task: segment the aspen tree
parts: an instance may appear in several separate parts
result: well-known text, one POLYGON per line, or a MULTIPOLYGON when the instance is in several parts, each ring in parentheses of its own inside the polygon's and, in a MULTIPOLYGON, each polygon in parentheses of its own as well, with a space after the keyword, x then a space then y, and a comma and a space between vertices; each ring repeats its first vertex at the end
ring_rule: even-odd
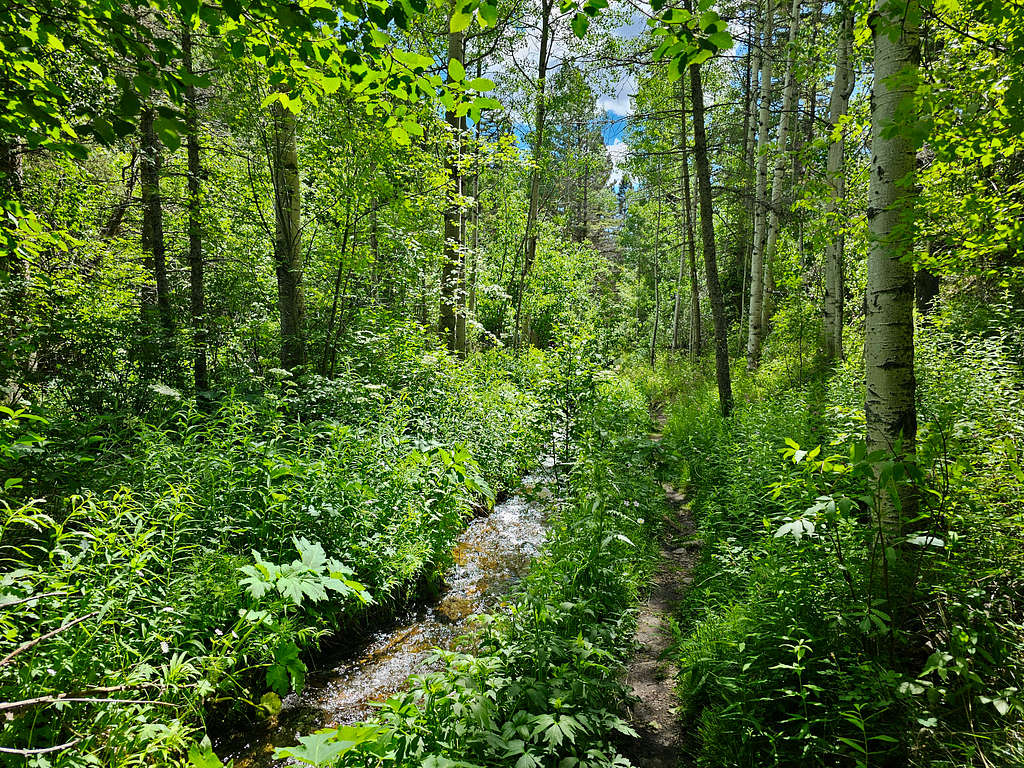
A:
MULTIPOLYGON (((918 78, 920 7, 917 0, 879 0, 869 24, 874 42, 874 78, 871 115, 872 137, 867 217, 869 226, 865 327, 866 425, 868 451, 884 451, 902 460, 914 459, 917 427, 915 400, 913 301, 914 297, 914 274, 910 258, 914 249, 915 169, 915 144, 912 137, 915 92, 918 78)), ((913 517, 915 500, 911 487, 903 485, 896 500, 887 493, 882 493, 881 519, 890 534, 899 534, 903 520, 913 517)))
POLYGON ((843 358, 843 332, 845 290, 844 267, 844 222, 839 214, 845 195, 845 172, 844 168, 845 140, 843 133, 837 134, 839 121, 846 112, 854 84, 854 77, 850 59, 852 44, 852 15, 847 3, 843 2, 838 8, 839 22, 836 70, 830 99, 828 125, 829 144, 826 168, 826 182, 828 186, 828 199, 826 209, 826 222, 833 230, 832 240, 827 247, 825 256, 824 337, 825 354, 830 359, 843 358))
POLYGON ((787 151, 795 104, 796 88, 794 73, 795 53, 800 17, 800 0, 793 0, 789 15, 789 29, 783 90, 782 110, 778 124, 775 159, 771 190, 771 200, 768 211, 766 238, 764 253, 764 267, 761 336, 762 342, 772 311, 774 287, 773 264, 777 247, 780 222, 780 211, 783 199, 783 183, 788 161, 787 151))
POLYGON ((747 369, 755 368, 760 358, 763 331, 762 320, 762 311, 764 295, 764 241, 766 218, 767 170, 767 150, 769 138, 769 122, 771 98, 771 59, 766 50, 772 38, 773 30, 772 23, 773 9, 772 0, 767 0, 766 14, 760 48, 761 69, 760 82, 760 104, 757 121, 758 133, 756 152, 757 162, 754 209, 753 240, 750 273, 749 329, 747 348, 747 369))

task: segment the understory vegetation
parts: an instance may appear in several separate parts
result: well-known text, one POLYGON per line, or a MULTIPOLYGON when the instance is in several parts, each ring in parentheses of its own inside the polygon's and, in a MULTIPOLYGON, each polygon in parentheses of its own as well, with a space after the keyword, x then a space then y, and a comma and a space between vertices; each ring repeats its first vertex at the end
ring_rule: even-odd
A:
POLYGON ((666 446, 680 457, 676 481, 689 484, 703 544, 702 559, 677 617, 674 657, 679 661, 681 710, 688 734, 687 757, 696 765, 912 765, 916 766, 1015 765, 1022 761, 1024 628, 1021 623, 1024 476, 1019 453, 1023 433, 1017 327, 995 323, 982 335, 948 322, 958 314, 951 310, 943 323, 928 324, 918 342, 917 372, 921 422, 916 468, 864 451, 861 359, 856 351, 836 370, 818 367, 800 374, 792 351, 767 362, 754 376, 737 371, 738 408, 728 421, 720 418, 706 370, 678 361, 644 383, 652 394, 674 398, 667 411, 666 446), (880 534, 879 500, 891 480, 912 484, 920 494, 920 512, 896 542, 880 534), (898 578, 909 582, 901 602, 891 599, 898 578))
POLYGON ((4 592, 36 596, 7 607, 1 619, 8 640, 43 632, 54 637, 21 651, 15 664, 0 668, 4 687, 30 694, 3 706, 18 717, 4 729, 3 742, 11 745, 77 732, 87 763, 118 765, 179 754, 211 705, 235 699, 271 712, 285 693, 303 685, 303 653, 331 633, 402 605, 424 583, 435 582, 450 560, 452 544, 475 508, 486 507, 540 456, 553 430, 541 381, 548 368, 541 353, 514 359, 499 353, 480 355, 463 367, 423 346, 423 334, 394 328, 371 358, 373 371, 296 388, 283 373, 207 409, 164 387, 147 419, 50 421, 16 412, 7 415, 3 446, 12 474, 6 511, 3 533, 4 592))
POLYGON ((367 768, 664 768, 667 753, 701 768, 1015 768, 1024 762, 1024 1, 1011 0, 3 0, 0 28, 0 764, 14 768, 218 768, 257 760, 367 768), (467 540, 525 511, 510 570, 468 587, 467 540), (383 686, 352 683, 354 667, 375 677, 391 626, 418 611, 432 616, 383 686), (491 608, 458 645, 426 654, 491 608), (553 462, 541 494, 519 486, 553 462), (376 695, 377 716, 352 726, 376 695))
MULTIPOLYGON (((362 725, 326 729, 300 738, 296 746, 276 750, 278 755, 316 766, 520 766, 628 766, 618 749, 636 733, 623 718, 622 706, 630 695, 623 682, 624 663, 632 650, 635 607, 656 558, 658 537, 667 509, 660 486, 653 480, 655 450, 647 435, 649 420, 645 401, 637 390, 619 380, 606 378, 589 392, 576 390, 589 403, 575 412, 571 438, 570 472, 549 480, 554 490, 547 541, 528 576, 494 615, 481 617, 478 630, 465 638, 463 651, 438 652, 439 670, 411 678, 408 690, 382 702, 378 717, 362 725)), ((222 765, 209 749, 193 749, 196 765, 222 765)), ((586 379, 585 370, 573 365, 574 379, 586 379)))

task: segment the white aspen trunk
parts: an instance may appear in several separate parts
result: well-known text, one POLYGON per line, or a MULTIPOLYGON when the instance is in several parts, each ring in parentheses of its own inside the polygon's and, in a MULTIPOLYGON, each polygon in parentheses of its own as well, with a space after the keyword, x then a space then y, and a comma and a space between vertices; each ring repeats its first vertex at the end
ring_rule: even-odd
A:
MULTIPOLYGON (((914 298, 914 274, 911 262, 915 241, 914 223, 915 203, 915 147, 905 122, 916 113, 914 102, 918 71, 920 8, 917 0, 879 0, 870 24, 875 45, 872 102, 872 143, 867 214, 869 229, 865 331, 866 429, 868 451, 884 451, 900 459, 914 459, 917 424, 915 401, 913 304, 914 298)), ((897 504, 883 488, 879 513, 887 534, 899 535, 903 521, 914 516, 915 498, 909 485, 900 486, 897 504)))
MULTIPOLYGON (((661 244, 661 223, 662 203, 661 194, 659 189, 656 219, 656 226, 653 268, 654 296, 655 300, 654 315, 650 347, 650 364, 652 368, 655 366, 661 309, 660 290, 659 260, 661 244)), ((659 181, 661 176, 660 162, 657 170, 659 181)))
POLYGON ((789 163, 787 151, 795 103, 796 89, 794 70, 795 50, 800 18, 800 0, 793 0, 789 15, 789 30, 784 80, 782 110, 779 120, 774 168, 771 191, 771 202, 769 207, 764 258, 764 278, 761 326, 762 340, 772 313, 774 288, 773 263, 777 247, 780 222, 780 209, 782 205, 784 176, 789 163))
POLYGON ((836 127, 847 110, 854 83, 854 77, 850 61, 852 42, 852 15, 845 2, 839 7, 840 21, 836 69, 829 105, 829 144, 826 168, 826 180, 829 195, 825 213, 827 226, 833 228, 833 237, 826 250, 825 265, 824 330, 824 349, 827 359, 843 358, 843 338, 845 285, 844 272, 844 223, 840 212, 845 196, 844 135, 835 136, 836 127))
POLYGON ((767 0, 766 16, 761 42, 760 108, 758 114, 757 165, 754 208, 753 240, 751 262, 749 317, 749 330, 747 348, 747 366, 749 370, 756 367, 760 357, 763 333, 762 312, 764 293, 764 258, 765 202, 767 183, 767 149, 769 138, 769 114, 771 98, 771 60, 765 51, 772 38, 772 19, 773 9, 772 0, 767 0))
MULTIPOLYGON (((754 116, 761 66, 761 45, 763 18, 754 28, 752 21, 750 27, 750 51, 748 55, 748 75, 745 102, 743 162, 744 176, 748 189, 755 186, 754 154, 756 138, 756 122, 754 116)), ((739 318, 739 329, 737 343, 738 354, 742 354, 745 335, 748 329, 747 318, 751 272, 751 262, 754 245, 753 221, 756 209, 756 200, 751 196, 746 205, 747 224, 749 235, 743 256, 739 318)), ((756 5, 752 13, 756 15, 756 5)))

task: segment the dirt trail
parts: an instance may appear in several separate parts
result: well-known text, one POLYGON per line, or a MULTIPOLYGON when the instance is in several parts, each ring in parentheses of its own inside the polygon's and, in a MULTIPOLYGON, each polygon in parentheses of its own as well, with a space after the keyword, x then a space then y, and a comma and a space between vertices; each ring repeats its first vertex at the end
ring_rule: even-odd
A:
POLYGON ((651 593, 639 616, 636 637, 639 648, 628 668, 627 681, 638 701, 629 711, 632 726, 640 733, 640 739, 630 745, 627 756, 640 768, 676 768, 679 764, 682 733, 675 711, 677 701, 674 694, 676 670, 671 661, 661 658, 672 642, 668 620, 692 579, 691 575, 699 554, 699 541, 695 541, 696 529, 684 495, 665 483, 665 495, 676 511, 662 547, 662 557, 653 579, 651 593))

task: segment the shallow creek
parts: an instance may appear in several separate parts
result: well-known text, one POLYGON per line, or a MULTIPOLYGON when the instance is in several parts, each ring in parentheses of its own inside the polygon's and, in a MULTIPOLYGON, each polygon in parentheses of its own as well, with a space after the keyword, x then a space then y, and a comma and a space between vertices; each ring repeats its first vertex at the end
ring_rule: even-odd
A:
POLYGON ((402 689, 409 675, 424 671, 432 648, 451 649, 457 638, 468 633, 470 618, 493 608, 527 569, 543 541, 545 533, 545 505, 537 500, 547 495, 544 475, 530 475, 523 479, 521 491, 495 506, 490 515, 472 520, 457 541, 453 554, 454 564, 445 575, 443 588, 438 601, 416 603, 387 625, 339 655, 320 660, 321 670, 310 670, 303 692, 285 697, 281 712, 260 727, 236 735, 215 746, 222 759, 234 758, 236 768, 264 768, 287 764, 273 759, 273 748, 297 743, 297 737, 322 728, 349 724, 372 717, 372 704, 402 689))

